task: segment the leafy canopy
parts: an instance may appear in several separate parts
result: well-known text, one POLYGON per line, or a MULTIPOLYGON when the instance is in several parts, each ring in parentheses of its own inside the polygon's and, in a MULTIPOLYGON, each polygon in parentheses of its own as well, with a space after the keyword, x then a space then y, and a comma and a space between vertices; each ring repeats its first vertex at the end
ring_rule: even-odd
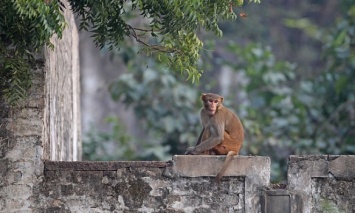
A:
MULTIPOLYGON (((173 70, 187 74, 189 79, 193 81, 198 80, 203 71, 197 69, 197 64, 203 44, 196 34, 196 30, 203 29, 211 31, 222 37, 222 32, 217 25, 218 21, 225 19, 235 20, 238 16, 228 8, 231 4, 242 6, 244 0, 192 0, 188 1, 182 0, 147 0, 119 1, 113 0, 99 1, 91 0, 79 1, 72 0, 70 2, 74 11, 81 19, 80 29, 91 30, 94 34, 94 42, 101 48, 108 44, 110 49, 119 46, 122 41, 125 37, 129 37, 133 38, 138 42, 143 45, 145 52, 149 54, 155 53, 159 61, 169 65, 173 70), (133 24, 127 22, 127 18, 137 13, 148 19, 146 26, 138 27, 133 24)), ((261 0, 254 0, 255 3, 261 0)))
POLYGON ((61 11, 62 5, 57 3, 57 1, 52 1, 47 3, 42 0, 4 0, 0 2, 0 86, 2 94, 10 104, 16 102, 27 95, 27 91, 31 86, 31 73, 30 69, 34 67, 34 58, 33 53, 42 49, 44 45, 52 47, 54 46, 50 43, 50 39, 55 33, 60 39, 65 26, 65 21, 61 11))
MULTIPOLYGON (((119 48, 121 42, 126 38, 132 38, 143 46, 142 50, 149 55, 154 54, 162 64, 170 65, 170 69, 186 74, 192 82, 200 78, 202 71, 197 69, 198 62, 203 43, 197 36, 197 30, 203 30, 212 31, 221 37, 222 33, 217 24, 219 20, 227 19, 232 20, 238 17, 229 7, 243 5, 243 0, 192 0, 188 1, 180 0, 134 0, 130 1, 118 0, 69 0, 70 7, 81 19, 80 29, 92 31, 95 44, 102 48, 107 45, 111 49, 115 47, 119 48), (128 21, 132 14, 138 14, 146 20, 147 25, 138 27, 128 21)), ((2 93, 11 104, 26 96, 26 91, 31 87, 31 75, 30 70, 33 66, 33 53, 40 50, 45 45, 53 47, 49 40, 55 33, 60 39, 66 24, 63 14, 65 7, 62 0, 2 0, 0 4, 0 70, 1 78, 0 85, 2 93)), ((260 0, 249 0, 259 4, 260 0)))

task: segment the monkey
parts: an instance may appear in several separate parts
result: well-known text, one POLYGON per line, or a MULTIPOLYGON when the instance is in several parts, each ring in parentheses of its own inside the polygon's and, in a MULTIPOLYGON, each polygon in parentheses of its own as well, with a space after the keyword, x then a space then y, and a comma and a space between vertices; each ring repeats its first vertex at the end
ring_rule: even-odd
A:
POLYGON ((244 140, 244 131, 243 126, 238 116, 222 104, 224 99, 223 97, 217 94, 209 93, 202 93, 201 98, 203 103, 203 107, 200 112, 200 117, 202 126, 202 130, 194 148, 190 147, 187 149, 185 154, 196 155, 200 154, 213 155, 226 155, 226 158, 222 167, 222 168, 216 176, 216 181, 218 184, 231 162, 234 155, 238 155, 244 140))

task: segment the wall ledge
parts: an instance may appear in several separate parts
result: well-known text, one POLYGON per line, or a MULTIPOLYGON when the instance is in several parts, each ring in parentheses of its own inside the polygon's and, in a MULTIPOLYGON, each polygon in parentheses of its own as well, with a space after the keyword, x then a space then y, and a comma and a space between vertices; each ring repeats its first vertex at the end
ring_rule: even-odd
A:
POLYGON ((121 168, 127 168, 150 167, 161 168, 168 167, 172 167, 172 161, 44 161, 44 171, 54 171, 58 170, 65 171, 63 170, 80 171, 115 171, 121 168))
MULTIPOLYGON (((172 167, 175 174, 182 177, 198 177, 215 176, 221 168, 225 160, 225 156, 197 155, 174 155, 171 161, 47 161, 49 160, 44 161, 44 170, 47 171, 63 170, 80 171, 114 171, 121 168, 151 167, 160 168, 168 167, 172 167)), ((270 173, 270 167, 271 163, 269 157, 257 156, 235 156, 230 166, 227 170, 224 176, 250 176, 266 174, 270 173)))
MULTIPOLYGON (((208 155, 173 155, 174 172, 180 176, 185 177, 215 176, 219 172, 223 165, 226 156, 208 155)), ((266 175, 269 180, 270 166, 271 162, 269 157, 259 156, 235 156, 231 164, 227 170, 225 176, 254 176, 266 175)))
POLYGON ((289 156, 288 171, 291 175, 296 173, 300 170, 305 171, 304 174, 308 174, 307 179, 314 177, 329 177, 330 174, 336 178, 340 180, 353 180, 355 177, 355 169, 348 169, 350 168, 354 168, 355 162, 355 155, 298 155, 300 156, 294 155, 289 156))

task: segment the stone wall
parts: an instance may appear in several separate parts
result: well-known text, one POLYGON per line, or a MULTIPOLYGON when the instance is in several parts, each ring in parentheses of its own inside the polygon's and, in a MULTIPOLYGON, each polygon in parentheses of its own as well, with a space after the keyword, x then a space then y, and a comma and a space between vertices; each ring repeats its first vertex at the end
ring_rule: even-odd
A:
POLYGON ((355 213, 355 156, 315 155, 308 155, 306 156, 290 156, 288 164, 288 185, 284 188, 275 188, 277 189, 267 188, 262 194, 262 212, 285 213, 347 213, 355 213))
POLYGON ((163 212, 197 213, 201 212, 274 213, 323 213, 330 212, 355 213, 355 156, 339 156, 311 155, 309 156, 290 156, 288 170, 288 185, 284 186, 269 184, 270 174, 270 159, 266 157, 250 157, 242 156, 234 157, 231 167, 227 171, 220 184, 215 183, 214 177, 223 164, 224 156, 174 156, 172 161, 164 162, 63 162, 45 161, 44 183, 39 187, 36 211, 43 212, 163 212))
POLYGON ((32 69, 33 77, 33 85, 29 92, 31 96, 15 107, 11 107, 5 104, 3 100, 0 101, 0 180, 0 212, 17 212, 30 210, 32 202, 31 201, 34 188, 38 185, 43 175, 43 165, 42 158, 43 154, 42 137, 43 121, 44 99, 44 85, 45 85, 43 68, 44 66, 43 62, 37 61, 36 68, 32 69))
POLYGON ((80 132, 79 91, 78 43, 76 27, 72 13, 67 9, 65 13, 68 25, 61 41, 53 37, 52 41, 55 46, 55 50, 46 50, 36 57, 36 63, 31 71, 33 75, 33 84, 29 92, 29 97, 14 106, 7 105, 4 100, 0 100, 0 212, 33 212, 38 194, 38 190, 43 180, 44 165, 42 160, 65 160, 69 161, 80 159, 81 155, 80 132))
POLYGON ((292 212, 297 212, 296 209, 301 212, 306 213, 340 212, 349 213, 355 213, 355 156, 339 156, 317 155, 315 156, 291 156, 288 165, 288 187, 291 197, 291 208, 292 212))
POLYGON ((170 212, 192 212, 196 213, 209 212, 235 212, 239 213, 250 212, 260 212, 260 192, 269 185, 270 171, 270 159, 266 157, 235 157, 231 166, 227 171, 226 176, 222 178, 221 184, 215 183, 214 177, 223 163, 225 156, 174 156, 172 161, 162 162, 46 162, 44 181, 39 190, 38 203, 36 211, 41 212, 141 212, 159 212, 163 213, 170 212))

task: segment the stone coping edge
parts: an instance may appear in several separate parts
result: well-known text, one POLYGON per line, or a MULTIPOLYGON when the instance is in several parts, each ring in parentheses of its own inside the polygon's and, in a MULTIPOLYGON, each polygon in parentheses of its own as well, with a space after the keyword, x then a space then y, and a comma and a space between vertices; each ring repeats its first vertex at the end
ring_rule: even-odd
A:
MULTIPOLYGON (((223 164, 225 156, 195 155, 173 155, 172 160, 166 161, 54 161, 44 160, 44 171, 55 171, 59 170, 63 171, 67 170, 74 171, 115 171, 121 168, 137 168, 141 167, 152 168, 162 168, 171 167, 175 172, 181 176, 195 177, 198 176, 214 176, 219 170, 223 164)), ((235 156, 230 167, 226 172, 226 176, 244 176, 253 171, 258 170, 263 167, 269 172, 270 170, 270 160, 268 157, 254 156, 235 156)))
POLYGON ((128 168, 149 167, 158 168, 171 167, 173 163, 170 161, 44 161, 44 170, 47 171, 65 170, 78 171, 115 171, 121 168, 128 168))
MULTIPOLYGON (((180 176, 185 177, 215 176, 219 172, 223 165, 226 156, 193 155, 176 155, 172 157, 174 166, 173 165, 174 172, 180 176)), ((265 156, 242 156, 234 156, 230 166, 226 171, 224 176, 245 176, 264 175, 269 176, 271 163, 270 158, 265 156)))

